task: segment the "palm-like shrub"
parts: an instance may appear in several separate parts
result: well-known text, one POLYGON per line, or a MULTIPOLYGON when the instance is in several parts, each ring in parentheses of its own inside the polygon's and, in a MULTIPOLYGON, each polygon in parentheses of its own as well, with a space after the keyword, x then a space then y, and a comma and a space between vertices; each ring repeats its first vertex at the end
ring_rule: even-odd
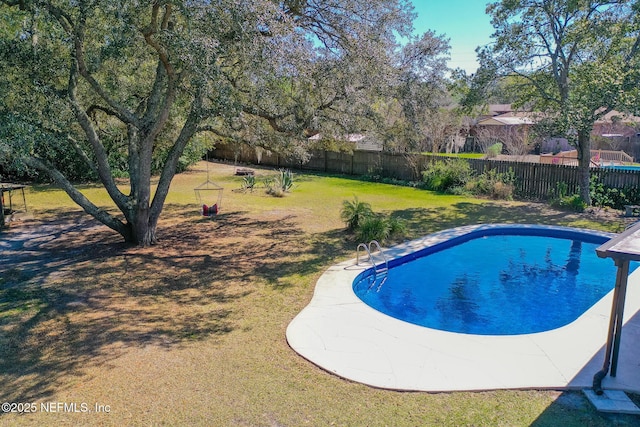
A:
POLYGON ((373 212, 369 203, 359 201, 356 196, 352 201, 344 200, 341 212, 341 218, 347 225, 349 231, 354 232, 356 237, 359 242, 369 242, 376 239, 380 244, 392 237, 404 236, 406 232, 406 225, 402 220, 381 214, 377 214, 373 212))
POLYGON ((283 197, 285 193, 291 191, 294 185, 294 181, 293 174, 290 170, 281 169, 279 175, 265 179, 265 185, 267 194, 277 197, 283 197))
POLYGON ((389 237, 396 236, 404 236, 407 231, 406 223, 402 220, 398 218, 392 217, 388 217, 387 220, 389 227, 389 237))
POLYGON ((356 230, 365 219, 373 216, 373 212, 369 203, 359 201, 357 197, 354 197, 353 201, 345 200, 343 202, 343 206, 341 212, 341 219, 346 223, 349 230, 356 230))
POLYGON ((388 220, 384 217, 379 215, 375 215, 364 219, 359 225, 356 231, 357 240, 360 242, 369 242, 376 239, 379 242, 384 242, 390 235, 390 225, 388 220))
POLYGON ((382 244, 384 242, 393 237, 402 236, 406 233, 406 225, 399 219, 379 214, 374 214, 374 215, 364 218, 356 230, 356 237, 359 242, 368 242, 375 240, 382 244))
POLYGON ((246 175, 243 179, 242 189, 245 191, 250 191, 252 192, 255 186, 256 182, 255 176, 253 175, 246 175))
POLYGON ((289 170, 288 169, 282 170, 281 168, 279 178, 279 184, 281 188, 284 192, 288 192, 291 191, 294 185, 294 177, 293 173, 289 170))

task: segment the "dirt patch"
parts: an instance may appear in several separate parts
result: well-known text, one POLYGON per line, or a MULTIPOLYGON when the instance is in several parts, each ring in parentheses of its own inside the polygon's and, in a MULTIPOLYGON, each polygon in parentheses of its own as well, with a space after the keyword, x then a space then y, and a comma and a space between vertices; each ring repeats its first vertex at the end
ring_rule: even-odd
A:
POLYGON ((118 249, 115 243, 116 238, 109 229, 86 215, 78 213, 65 215, 49 221, 42 221, 33 219, 14 222, 0 234, 0 256, 3 260, 3 270, 8 271, 20 272, 21 277, 35 278, 37 276, 43 277, 56 272, 68 265, 90 259, 106 251, 111 252, 118 249))

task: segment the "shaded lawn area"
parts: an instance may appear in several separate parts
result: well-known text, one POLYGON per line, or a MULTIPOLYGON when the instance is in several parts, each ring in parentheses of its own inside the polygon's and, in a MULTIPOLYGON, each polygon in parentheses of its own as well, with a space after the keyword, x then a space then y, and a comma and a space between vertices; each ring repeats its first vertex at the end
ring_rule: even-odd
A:
POLYGON ((221 212, 213 221, 200 217, 192 190, 205 176, 202 164, 196 170, 177 176, 160 227, 160 244, 147 248, 125 246, 115 234, 64 203, 52 206, 56 190, 40 188, 27 196, 39 218, 14 225, 0 235, 3 258, 0 291, 0 402, 64 402, 109 405, 110 413, 70 413, 0 414, 0 425, 150 425, 240 425, 251 426, 346 425, 637 425, 640 419, 628 416, 608 416, 596 413, 580 393, 548 391, 494 391, 479 393, 411 393, 380 390, 337 378, 299 357, 286 345, 285 330, 289 322, 310 300, 317 277, 331 264, 355 256, 355 241, 345 233, 338 214, 342 201, 357 196, 379 210, 406 220, 410 238, 455 226, 485 222, 539 223, 584 226, 615 231, 625 226, 621 218, 571 214, 547 209, 544 205, 474 200, 336 177, 298 176, 298 188, 282 199, 267 196, 259 189, 252 193, 239 193, 240 181, 229 166, 216 165, 214 178, 226 187, 221 212))

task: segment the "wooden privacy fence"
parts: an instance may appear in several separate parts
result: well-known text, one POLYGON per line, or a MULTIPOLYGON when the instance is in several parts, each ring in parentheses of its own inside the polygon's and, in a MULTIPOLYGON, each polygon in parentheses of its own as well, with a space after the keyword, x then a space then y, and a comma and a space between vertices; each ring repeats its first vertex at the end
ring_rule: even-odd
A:
POLYGON ((419 171, 423 170, 427 162, 426 158, 420 155, 414 156, 419 163, 418 169, 411 168, 406 155, 392 153, 369 151, 355 151, 351 153, 324 151, 312 151, 310 159, 306 162, 265 151, 261 152, 259 156, 254 149, 244 146, 239 149, 228 146, 219 146, 207 155, 212 158, 239 163, 258 164, 278 168, 287 168, 320 172, 353 175, 364 175, 388 177, 410 181, 420 179, 419 171))
MULTIPOLYGON (((352 153, 341 153, 325 151, 313 151, 308 162, 303 162, 278 155, 274 153, 264 152, 258 157, 254 149, 246 147, 236 150, 223 145, 210 153, 211 158, 242 163, 259 164, 265 166, 350 175, 372 176, 410 181, 422 180, 421 173, 431 162, 446 160, 440 156, 416 154, 412 155, 382 152, 356 151, 352 153)), ((519 162, 485 159, 465 159, 478 175, 493 170, 502 173, 512 171, 516 181, 516 194, 526 199, 546 199, 553 196, 559 183, 565 183, 568 194, 576 194, 579 190, 579 175, 577 166, 519 162)), ((636 187, 640 186, 640 170, 623 170, 608 168, 591 168, 591 174, 598 177, 605 186, 615 188, 636 187)))
MULTIPOLYGON (((480 159, 467 159, 473 169, 478 174, 494 170, 500 173, 513 171, 516 182, 516 193, 526 199, 545 199, 554 196, 559 183, 565 183, 567 194, 578 194, 580 186, 578 166, 503 161, 480 159)), ((640 186, 640 170, 623 170, 608 168, 591 168, 591 176, 594 176, 607 187, 615 188, 636 187, 640 186)))

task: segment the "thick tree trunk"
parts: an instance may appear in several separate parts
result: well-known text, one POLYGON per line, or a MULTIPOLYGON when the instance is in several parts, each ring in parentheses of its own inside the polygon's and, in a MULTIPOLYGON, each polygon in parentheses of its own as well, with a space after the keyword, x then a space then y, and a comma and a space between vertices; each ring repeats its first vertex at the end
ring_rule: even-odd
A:
POLYGON ((150 217, 148 208, 145 209, 140 209, 134 214, 135 221, 129 225, 131 230, 131 238, 130 242, 142 246, 147 246, 157 244, 157 221, 150 217))
POLYGON ((579 162, 578 166, 579 170, 579 177, 580 195, 584 202, 589 206, 591 205, 590 190, 590 166, 591 162, 590 147, 591 143, 590 138, 590 131, 580 131, 578 134, 578 156, 579 162))

